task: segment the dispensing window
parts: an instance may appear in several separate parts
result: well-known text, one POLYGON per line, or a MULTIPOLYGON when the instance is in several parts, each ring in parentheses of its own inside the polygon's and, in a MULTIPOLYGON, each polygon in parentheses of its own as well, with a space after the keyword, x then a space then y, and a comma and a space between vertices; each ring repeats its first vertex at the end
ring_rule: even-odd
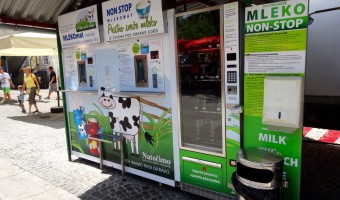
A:
POLYGON ((218 155, 224 155, 224 114, 222 94, 223 88, 223 73, 221 69, 221 30, 220 9, 214 8, 198 12, 193 12, 182 14, 176 16, 177 54, 177 64, 179 93, 180 115, 180 145, 182 149, 218 155))
POLYGON ((86 87, 87 83, 86 67, 85 61, 77 61, 78 70, 78 74, 79 86, 82 87, 86 87))

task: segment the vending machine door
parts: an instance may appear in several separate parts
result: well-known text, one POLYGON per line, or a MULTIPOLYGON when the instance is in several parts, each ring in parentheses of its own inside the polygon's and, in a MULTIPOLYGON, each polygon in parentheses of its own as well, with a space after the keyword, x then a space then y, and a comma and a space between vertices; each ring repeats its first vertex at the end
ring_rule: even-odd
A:
POLYGON ((213 155, 225 156, 225 128, 223 103, 224 80, 223 73, 221 67, 221 45, 221 34, 221 29, 220 8, 201 10, 198 12, 190 12, 176 17, 177 56, 177 71, 179 98, 180 144, 181 149, 213 155))

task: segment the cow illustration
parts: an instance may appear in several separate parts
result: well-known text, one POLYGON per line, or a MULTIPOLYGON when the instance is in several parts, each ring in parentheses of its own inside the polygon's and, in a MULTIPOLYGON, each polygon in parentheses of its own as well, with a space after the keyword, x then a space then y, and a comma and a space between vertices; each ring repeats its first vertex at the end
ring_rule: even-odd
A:
MULTIPOLYGON (((110 89, 108 86, 106 88, 102 87, 101 89, 103 92, 102 96, 98 100, 99 104, 104 108, 108 110, 108 114, 111 127, 114 135, 118 135, 122 134, 126 141, 131 143, 131 153, 139 155, 138 148, 138 138, 140 123, 141 109, 141 105, 138 99, 134 98, 126 97, 117 97, 113 96, 116 90, 115 88, 110 89)), ((118 142, 117 146, 114 142, 114 149, 120 149, 120 145, 118 142)))
POLYGON ((85 126, 87 126, 85 121, 83 119, 81 123, 78 127, 78 128, 80 135, 82 138, 87 137, 87 130, 86 132, 87 127, 85 126))
POLYGON ((93 22, 94 18, 94 9, 90 10, 92 11, 88 11, 88 12, 84 17, 80 19, 80 22, 89 22, 89 23, 93 22))
POLYGON ((89 22, 89 19, 87 15, 85 16, 78 21, 80 22, 89 22))
POLYGON ((95 12, 94 8, 90 11, 89 11, 87 15, 89 22, 92 22, 94 18, 94 12, 95 12))

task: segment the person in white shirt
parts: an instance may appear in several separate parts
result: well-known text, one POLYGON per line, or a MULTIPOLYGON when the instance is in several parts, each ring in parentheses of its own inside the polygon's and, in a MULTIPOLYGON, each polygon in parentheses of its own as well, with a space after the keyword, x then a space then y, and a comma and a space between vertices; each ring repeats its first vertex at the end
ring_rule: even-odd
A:
POLYGON ((0 68, 0 80, 2 89, 4 93, 4 97, 2 102, 0 103, 4 103, 8 102, 8 104, 11 100, 10 90, 10 86, 12 86, 14 89, 15 87, 11 79, 11 78, 8 73, 4 72, 4 70, 1 66, 0 68))

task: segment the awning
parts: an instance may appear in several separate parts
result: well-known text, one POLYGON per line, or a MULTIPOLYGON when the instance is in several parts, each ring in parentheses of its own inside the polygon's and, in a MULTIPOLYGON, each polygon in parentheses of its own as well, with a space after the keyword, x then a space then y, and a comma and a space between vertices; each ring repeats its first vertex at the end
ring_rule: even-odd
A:
POLYGON ((28 37, 12 35, 0 39, 0 55, 3 56, 39 56, 56 55, 57 51, 57 42, 56 38, 46 38, 28 37))

